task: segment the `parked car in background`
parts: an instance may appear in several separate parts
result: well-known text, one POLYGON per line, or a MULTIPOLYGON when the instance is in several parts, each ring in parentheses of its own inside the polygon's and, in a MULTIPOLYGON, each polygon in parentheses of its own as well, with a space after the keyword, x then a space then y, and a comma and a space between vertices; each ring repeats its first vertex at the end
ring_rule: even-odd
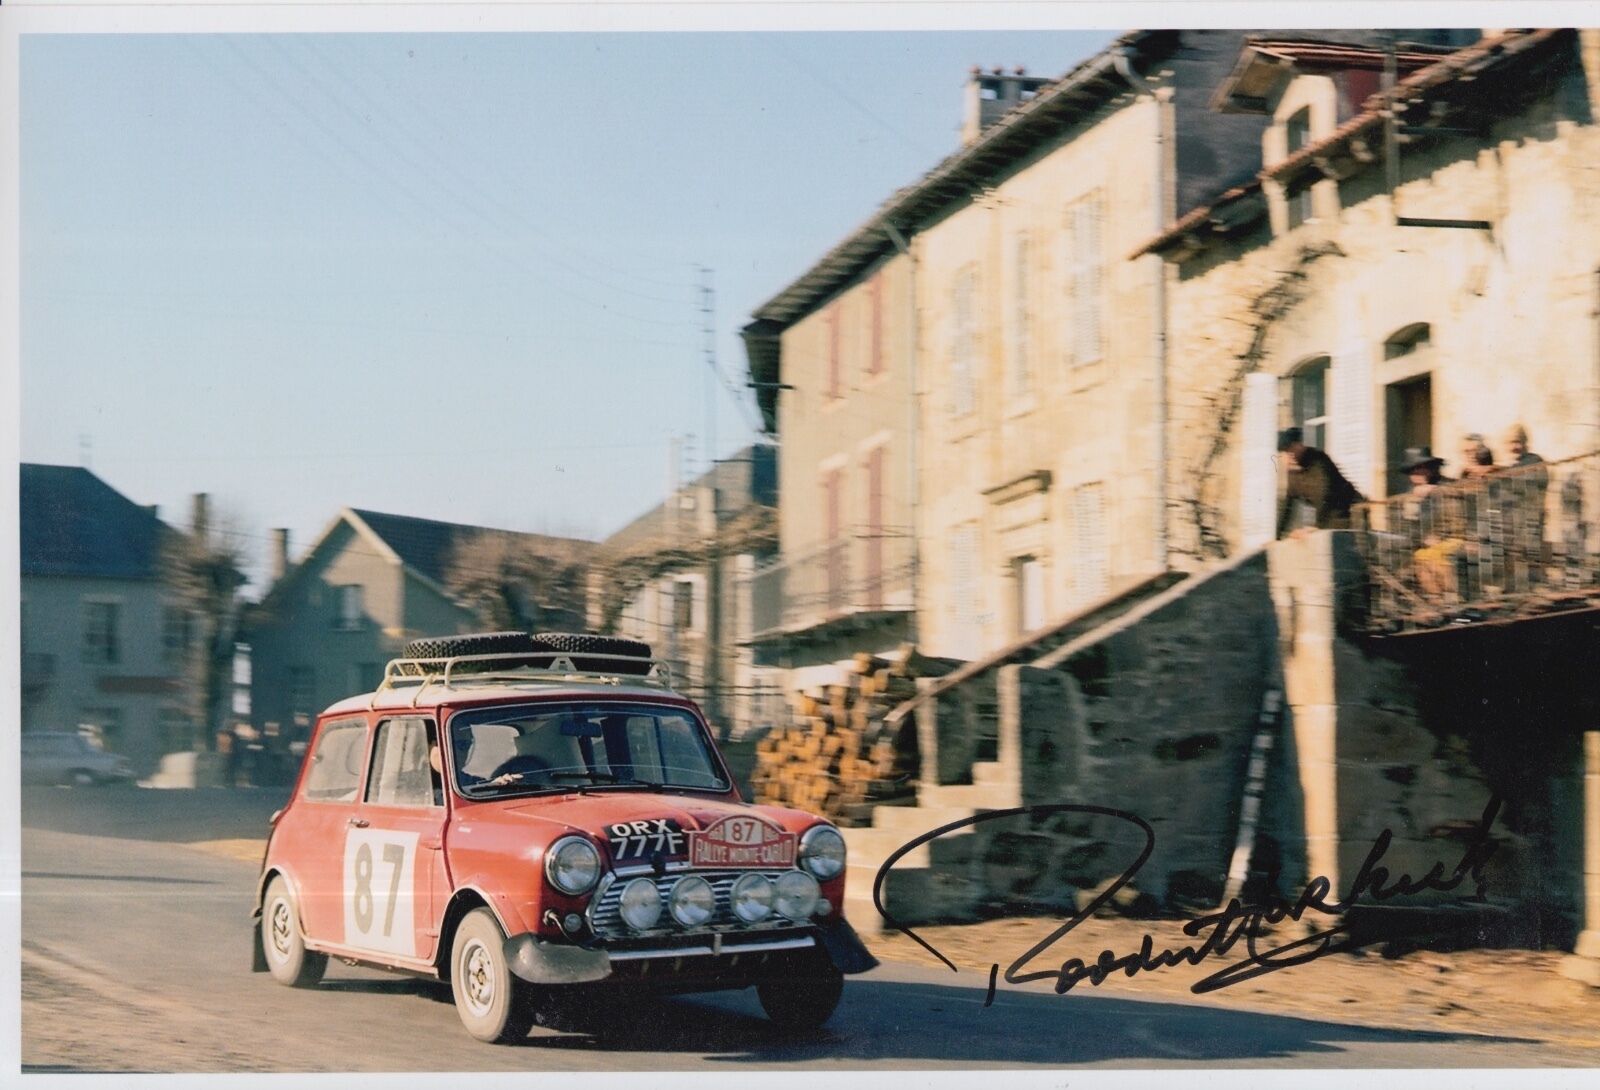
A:
POLYGON ((465 1029, 480 1040, 506 1043, 528 1034, 540 1003, 571 994, 681 993, 755 987, 767 1015, 782 1027, 813 1027, 829 1018, 840 998, 844 976, 877 965, 844 918, 845 843, 837 828, 810 813, 743 802, 695 703, 671 690, 666 672, 644 643, 586 634, 499 633, 415 641, 388 668, 379 690, 342 701, 322 713, 290 801, 274 820, 256 896, 255 968, 295 987, 318 983, 330 958, 447 980, 465 1029))
POLYGON ((23 783, 66 784, 85 786, 132 781, 134 772, 126 758, 97 748, 81 735, 73 732, 28 732, 21 735, 21 775, 23 783))

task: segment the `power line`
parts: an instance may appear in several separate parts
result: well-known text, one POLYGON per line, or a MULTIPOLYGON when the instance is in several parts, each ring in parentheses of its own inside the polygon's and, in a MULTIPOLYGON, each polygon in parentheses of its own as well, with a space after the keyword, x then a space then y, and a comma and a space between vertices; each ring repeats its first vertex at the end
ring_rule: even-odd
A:
MULTIPOLYGON (((424 122, 437 143, 453 145, 459 151, 464 147, 456 137, 456 129, 451 126, 439 124, 430 114, 426 102, 408 94, 402 96, 395 92, 396 84, 383 75, 381 71, 368 65, 349 42, 346 53, 355 67, 363 69, 384 85, 392 97, 405 97, 408 108, 406 116, 424 122)), ((593 265, 604 268, 638 282, 687 291, 692 285, 689 281, 677 279, 670 280, 646 275, 637 269, 624 268, 599 258, 579 248, 545 233, 530 224, 530 228, 554 244, 565 247, 580 255, 581 259, 593 265)), ((491 159, 478 161, 480 166, 496 176, 508 189, 512 185, 509 179, 491 159)), ((512 213, 521 220, 520 213, 512 213)))
MULTIPOLYGON (((411 142, 425 153, 431 161, 455 179, 458 187, 452 190, 458 195, 464 192, 492 207, 533 234, 555 244, 556 239, 531 221, 517 209, 478 185, 448 157, 440 154, 434 146, 416 139, 402 122, 395 126, 412 137, 411 142)), ((530 251, 536 255, 560 266, 575 275, 599 285, 645 300, 681 305, 683 298, 640 291, 601 277, 549 252, 530 251)), ((308 37, 305 42, 307 51, 317 56, 332 73, 366 103, 393 121, 394 116, 382 102, 369 96, 335 64, 313 44, 313 39, 308 37)), ((671 286, 686 289, 689 285, 672 281, 671 286)))
MULTIPOLYGON (((283 100, 322 134, 368 171, 369 177, 377 177, 389 188, 399 193, 460 238, 478 244, 483 251, 525 274, 548 282, 548 274, 531 268, 485 240, 471 229, 462 226, 453 210, 435 205, 402 180, 403 172, 385 170, 363 151, 335 131, 284 87, 275 76, 228 38, 227 45, 236 56, 283 100)), ((667 321, 631 313, 581 295, 558 283, 549 282, 550 289, 575 301, 597 308, 611 317, 671 328, 682 328, 682 321, 667 321)), ((284 55, 302 75, 312 80, 317 79, 291 56, 284 55)), ((313 147, 314 151, 326 161, 331 161, 325 153, 313 147)), ((288 126, 295 132, 305 141, 300 127, 288 126)), ((218 67, 210 57, 202 53, 208 64, 218 67)), ((346 113, 353 113, 349 106, 339 102, 346 113)), ((229 74, 235 88, 243 86, 229 74)), ((283 118, 272 111, 281 123, 283 118)), ((400 216, 412 218, 402 211, 400 216)))

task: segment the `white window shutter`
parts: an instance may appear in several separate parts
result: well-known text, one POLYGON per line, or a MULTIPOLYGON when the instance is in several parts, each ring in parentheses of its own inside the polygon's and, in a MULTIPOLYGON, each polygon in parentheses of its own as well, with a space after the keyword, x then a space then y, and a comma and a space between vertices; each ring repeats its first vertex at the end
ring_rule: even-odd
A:
POLYGON ((1371 453, 1372 421, 1372 360, 1367 345, 1352 341, 1334 355, 1330 373, 1330 417, 1328 452, 1344 475, 1365 495, 1372 490, 1371 453))
POLYGON ((1074 549, 1074 586, 1076 603, 1083 605, 1103 596, 1109 588, 1109 561, 1107 543, 1104 488, 1099 482, 1076 488, 1072 494, 1074 549))
POLYGON ((950 539, 951 570, 950 574, 951 604, 954 624, 950 644, 955 656, 962 658, 976 657, 981 635, 979 624, 980 602, 978 582, 978 547, 977 528, 974 523, 966 523, 955 528, 950 539))
POLYGON ((953 322, 951 384, 950 394, 952 414, 964 417, 973 411, 975 398, 974 375, 976 348, 975 314, 976 300, 976 273, 970 266, 957 273, 953 286, 952 312, 953 322))
POLYGON ((1101 354, 1100 306, 1101 286, 1101 197, 1096 194, 1076 204, 1074 212, 1074 270, 1073 301, 1074 327, 1073 356, 1076 363, 1086 363, 1099 358, 1101 354))
POLYGON ((1256 372, 1246 376, 1240 420, 1240 545, 1242 552, 1254 549, 1272 541, 1276 530, 1278 476, 1275 460, 1278 406, 1277 401, 1278 382, 1274 375, 1256 372))
POLYGON ((1011 394, 1019 397, 1027 394, 1030 387, 1030 340, 1028 286, 1029 241, 1025 234, 1020 234, 1015 238, 1013 254, 1013 308, 1012 375, 1011 394))

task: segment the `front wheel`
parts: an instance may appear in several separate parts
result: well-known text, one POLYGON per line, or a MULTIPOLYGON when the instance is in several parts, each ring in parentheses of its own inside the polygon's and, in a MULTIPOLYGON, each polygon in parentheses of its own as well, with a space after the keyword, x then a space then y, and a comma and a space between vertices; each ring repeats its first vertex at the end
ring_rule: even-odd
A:
POLYGON ((509 1043, 526 1037, 534 1022, 536 1009, 523 984, 511 973, 503 952, 505 937, 493 915, 487 908, 476 908, 463 918, 454 936, 451 959, 451 985, 457 1011, 466 1030, 477 1040, 493 1043, 509 1043))
POLYGON ((298 912, 287 882, 280 876, 275 876, 269 884, 263 903, 261 927, 261 941, 268 969, 279 982, 292 987, 308 987, 320 982, 327 965, 327 955, 306 948, 299 924, 298 912))
POLYGON ((781 1028, 788 1030, 804 1030, 818 1028, 833 1014, 841 998, 844 978, 841 972, 831 966, 817 974, 764 980, 757 984, 757 993, 762 1006, 770 1019, 781 1028))

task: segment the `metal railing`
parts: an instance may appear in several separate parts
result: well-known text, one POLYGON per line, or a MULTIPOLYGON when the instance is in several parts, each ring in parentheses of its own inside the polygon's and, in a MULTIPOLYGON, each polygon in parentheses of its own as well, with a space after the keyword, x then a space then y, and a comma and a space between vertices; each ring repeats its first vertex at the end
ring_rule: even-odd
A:
POLYGON ((1390 633, 1517 617, 1600 602, 1600 451, 1569 459, 1495 470, 1492 475, 1445 483, 1356 507, 1352 514, 1368 576, 1367 628, 1375 632, 1390 633))
POLYGON ((851 533, 797 555, 784 556, 750 576, 753 636, 801 630, 849 614, 879 611, 907 611, 913 608, 911 574, 913 542, 906 530, 882 530, 851 533))

